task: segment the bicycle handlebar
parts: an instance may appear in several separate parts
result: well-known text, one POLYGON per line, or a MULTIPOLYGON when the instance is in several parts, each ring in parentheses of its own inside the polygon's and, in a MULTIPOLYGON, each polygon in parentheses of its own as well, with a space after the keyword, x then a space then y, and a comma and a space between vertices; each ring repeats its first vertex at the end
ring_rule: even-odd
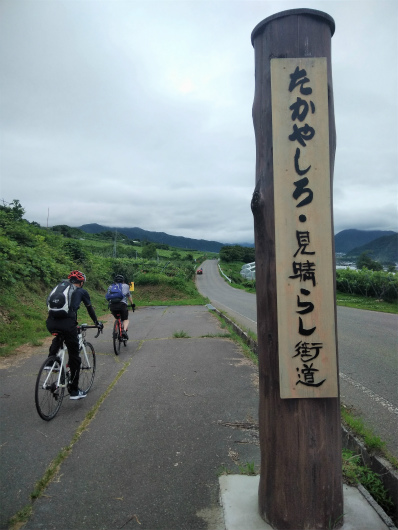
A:
POLYGON ((101 329, 96 325, 92 325, 82 324, 79 326, 84 332, 84 330, 89 329, 98 329, 98 331, 94 338, 97 338, 103 331, 103 324, 101 329))

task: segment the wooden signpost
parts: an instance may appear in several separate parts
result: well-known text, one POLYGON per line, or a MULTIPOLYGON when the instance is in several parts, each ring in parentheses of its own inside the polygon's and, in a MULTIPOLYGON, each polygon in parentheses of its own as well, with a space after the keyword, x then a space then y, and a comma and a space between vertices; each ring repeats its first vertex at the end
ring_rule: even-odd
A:
POLYGON ((332 182, 335 148, 335 133, 331 68, 331 38, 334 32, 334 21, 328 14, 309 9, 297 9, 279 13, 264 20, 252 32, 252 41, 255 51, 255 96, 253 106, 253 117, 256 140, 256 185, 252 201, 255 231, 258 346, 260 381, 259 424, 260 428, 261 470, 259 493, 259 507, 261 516, 276 529, 317 529, 342 526, 343 522, 343 504, 341 458, 341 431, 339 393, 335 295, 335 275, 332 200, 332 182))

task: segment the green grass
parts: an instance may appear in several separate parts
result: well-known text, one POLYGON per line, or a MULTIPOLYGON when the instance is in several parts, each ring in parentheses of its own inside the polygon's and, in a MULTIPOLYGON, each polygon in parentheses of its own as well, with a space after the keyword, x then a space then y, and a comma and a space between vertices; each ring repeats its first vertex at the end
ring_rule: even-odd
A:
POLYGON ((182 331, 177 331, 173 333, 173 337, 176 338, 190 338, 188 334, 185 331, 181 330, 182 331))
MULTIPOLYGON (((47 316, 46 298, 51 289, 47 287, 38 285, 31 284, 27 286, 21 283, 13 286, 12 291, 3 291, 0 295, 0 357, 8 356, 13 353, 15 349, 23 345, 34 346, 38 346, 42 344, 44 339, 50 336, 45 323, 47 316)), ((98 292, 89 289, 90 296, 98 318, 109 312, 105 301, 103 292, 98 292)), ((83 306, 79 311, 79 321, 91 323, 90 317, 83 306)))
POLYGON ((259 474, 259 469, 256 469, 255 463, 253 461, 244 463, 240 463, 239 460, 236 464, 236 468, 232 469, 223 464, 218 468, 217 473, 218 476, 224 475, 237 474, 243 475, 254 476, 259 474))
POLYGON ((362 463, 360 455, 357 455, 345 448, 342 453, 342 467, 344 480, 347 484, 352 485, 362 484, 380 506, 384 509, 387 514, 392 515, 392 512, 394 504, 388 492, 382 482, 379 475, 375 473, 362 463))
POLYGON ((387 302, 378 300, 374 298, 360 296, 360 295, 344 293, 337 291, 336 298, 336 302, 338 306, 350 307, 364 310, 375 311, 383 312, 388 313, 398 314, 398 302, 387 302))
POLYGON ((373 450, 381 452, 384 452, 385 450, 386 443, 381 440, 378 436, 374 435, 371 429, 366 426, 361 418, 353 415, 346 407, 342 406, 341 411, 341 415, 344 422, 349 428, 362 438, 367 448, 372 451, 373 450))
POLYGON ((256 470, 255 464, 253 461, 243 464, 238 464, 239 474, 253 476, 258 474, 258 471, 256 470))
POLYGON ((8 355, 17 347, 25 343, 35 346, 40 345, 43 339, 49 335, 45 325, 45 321, 47 313, 45 302, 45 294, 41 299, 41 294, 39 290, 28 289, 22 283, 14 285, 10 291, 3 291, 0 295, 0 356, 4 356, 8 355))
MULTIPOLYGON (((52 288, 32 283, 27 284, 19 283, 13 285, 11 290, 3 289, 0 294, 0 358, 14 354, 16 349, 24 345, 33 346, 40 346, 44 339, 50 336, 45 323, 47 316, 46 298, 52 288)), ((193 281, 180 281, 177 285, 161 284, 136 286, 136 290, 132 294, 137 307, 154 306, 197 305, 205 305, 209 300, 199 294, 193 281)), ((105 290, 94 290, 88 281, 87 289, 98 319, 110 313, 107 302, 104 297, 105 290)), ((78 316, 79 322, 86 322, 91 323, 91 319, 82 304, 78 316)))
MULTIPOLYGON (((258 358, 257 356, 244 341, 241 337, 237 334, 232 325, 225 321, 223 317, 217 313, 214 313, 220 322, 221 329, 227 329, 229 333, 228 334, 228 338, 230 338, 240 345, 241 348, 244 355, 249 359, 258 367, 258 358)), ((232 321, 234 320, 228 315, 225 315, 232 321)))

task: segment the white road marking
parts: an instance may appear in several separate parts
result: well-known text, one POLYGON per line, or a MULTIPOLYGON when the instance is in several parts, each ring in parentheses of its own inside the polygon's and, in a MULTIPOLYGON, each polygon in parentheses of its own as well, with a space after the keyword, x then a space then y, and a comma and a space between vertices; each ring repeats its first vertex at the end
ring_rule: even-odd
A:
POLYGON ((359 389, 366 394, 373 400, 384 407, 388 409, 388 411, 394 414, 398 415, 398 408, 388 401, 361 384, 357 382, 345 374, 340 371, 340 377, 345 381, 355 387, 359 389))

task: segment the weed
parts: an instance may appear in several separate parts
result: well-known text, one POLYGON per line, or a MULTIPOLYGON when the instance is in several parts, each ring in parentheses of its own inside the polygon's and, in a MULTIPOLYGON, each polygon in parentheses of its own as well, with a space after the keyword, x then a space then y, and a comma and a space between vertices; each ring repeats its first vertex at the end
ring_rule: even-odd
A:
MULTIPOLYGON (((215 314, 219 320, 222 327, 226 328, 229 332, 229 336, 232 340, 240 345, 242 349, 244 355, 249 359, 258 367, 258 358, 257 356, 235 331, 232 325, 226 322, 222 316, 216 313, 215 314)), ((232 322, 233 320, 229 316, 228 317, 232 322)))
MULTIPOLYGON (((252 461, 244 464, 238 463, 240 462, 237 463, 238 471, 239 474, 244 475, 254 476, 258 474, 255 467, 255 463, 252 461)), ((218 468, 217 472, 217 476, 234 474, 237 473, 233 470, 232 470, 223 464, 218 468)))
POLYGON ((362 418, 356 417, 351 414, 347 408, 343 406, 341 409, 342 418, 345 424, 353 430, 356 434, 362 438, 366 446, 370 450, 374 450, 384 452, 385 450, 386 443, 377 436, 367 427, 365 425, 362 418))
POLYGON ((255 464, 252 460, 251 462, 247 462, 246 464, 240 464, 238 465, 239 473, 245 475, 257 475, 257 473, 255 468, 255 464))
POLYGON ((174 332, 173 337, 176 338, 190 338, 189 336, 185 331, 181 330, 182 331, 178 331, 174 332))
POLYGON ((218 469, 217 472, 217 476, 219 476, 233 474, 233 471, 225 466, 223 463, 218 469))
POLYGON ((32 505, 29 503, 16 514, 9 520, 10 529, 13 530, 17 530, 23 526, 29 519, 32 513, 33 509, 32 505))
POLYGON ((387 514, 391 513, 393 506, 393 502, 382 482, 379 475, 375 473, 362 463, 360 455, 355 455, 351 450, 344 449, 342 454, 343 460, 343 476, 346 482, 351 485, 362 484, 372 496, 379 505, 385 510, 387 514))
POLYGON ((328 526, 329 530, 332 530, 340 526, 340 522, 342 518, 343 518, 345 514, 341 514, 332 524, 332 522, 330 519, 328 526))

